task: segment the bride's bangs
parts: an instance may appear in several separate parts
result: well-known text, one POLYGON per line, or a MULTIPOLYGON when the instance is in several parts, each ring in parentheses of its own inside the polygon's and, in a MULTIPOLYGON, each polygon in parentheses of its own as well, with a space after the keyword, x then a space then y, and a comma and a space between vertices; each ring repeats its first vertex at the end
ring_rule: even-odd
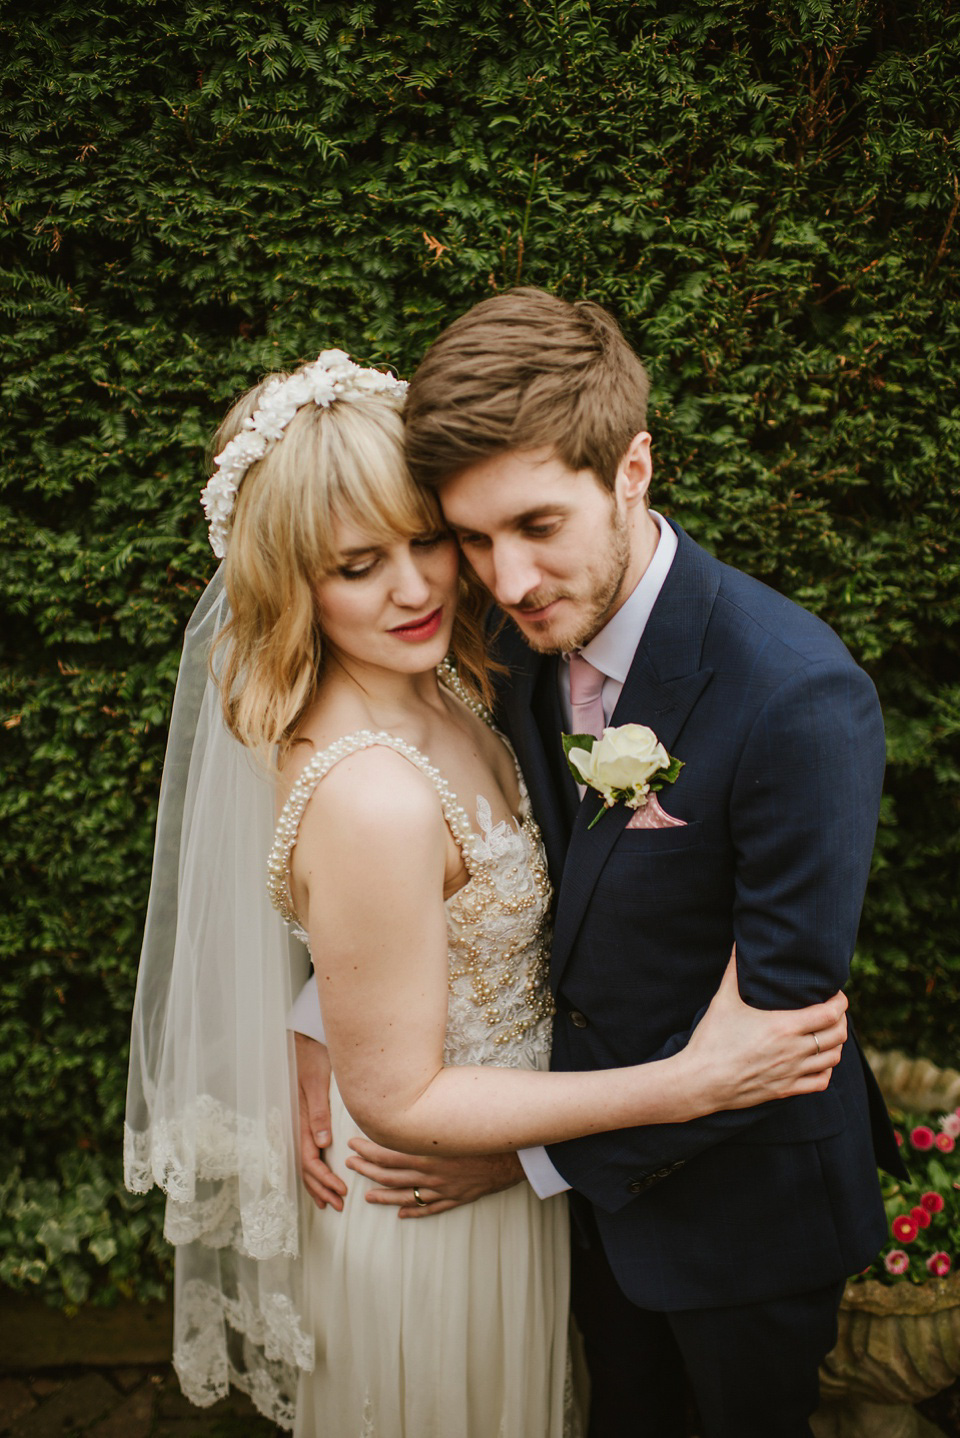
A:
POLYGON ((344 443, 329 446, 338 452, 325 455, 329 466, 325 485, 321 486, 327 503, 327 534, 337 522, 362 530, 375 544, 387 544, 429 533, 444 525, 436 496, 413 484, 404 458, 402 425, 399 414, 391 407, 366 402, 362 405, 344 406, 338 439, 344 443))

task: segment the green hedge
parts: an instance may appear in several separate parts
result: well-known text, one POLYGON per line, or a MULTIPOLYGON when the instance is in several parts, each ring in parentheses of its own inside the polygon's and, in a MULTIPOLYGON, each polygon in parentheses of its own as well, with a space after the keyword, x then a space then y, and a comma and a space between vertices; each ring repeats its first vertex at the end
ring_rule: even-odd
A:
POLYGON ((6 903, 0 925, 0 1080, 5 1098, 2 1138, 21 1166, 0 1193, 0 1280, 69 1302, 158 1283, 157 1206, 122 1200, 117 1184, 127 1028, 149 872, 153 819, 181 628, 212 565, 197 499, 207 438, 231 398, 265 371, 335 344, 408 373, 439 326, 477 299, 522 280, 610 304, 653 371, 656 502, 723 558, 769 581, 828 619, 875 677, 886 709, 892 762, 855 983, 860 1026, 871 1039, 954 1061, 960 999, 957 937, 959 668, 958 663, 958 225, 960 14, 947 0, 934 0, 905 17, 877 0, 658 3, 654 0, 412 0, 408 3, 57 1, 1 18, 3 343, 0 533, 4 619, 2 849, 6 903))

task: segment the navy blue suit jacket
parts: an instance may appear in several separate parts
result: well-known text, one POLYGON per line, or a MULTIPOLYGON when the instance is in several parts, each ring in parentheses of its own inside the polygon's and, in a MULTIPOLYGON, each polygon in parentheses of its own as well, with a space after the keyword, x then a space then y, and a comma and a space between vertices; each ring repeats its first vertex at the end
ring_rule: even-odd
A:
MULTIPOLYGON (((629 812, 621 804, 588 829, 601 801, 589 790, 581 804, 563 760, 555 659, 534 655, 512 629, 500 638, 500 656, 512 671, 502 688, 500 717, 516 748, 543 835, 556 894, 551 980, 557 1003, 552 1067, 572 1071, 632 1064, 672 1053, 685 1043, 718 985, 735 941, 742 998, 759 1008, 791 1008, 826 999, 847 981, 872 853, 885 761, 882 717, 872 683, 827 625, 760 583, 718 562, 677 528, 679 549, 641 640, 611 723, 646 723, 684 764, 679 780, 659 795, 665 809, 686 827, 627 831, 629 812)), ((887 1235, 875 1166, 899 1164, 883 1105, 855 1041, 850 1041, 827 1091, 690 1122, 614 1131, 550 1147, 550 1157, 577 1193, 590 1203, 617 1280, 634 1303, 660 1311, 757 1301, 830 1283, 865 1267, 887 1235)))

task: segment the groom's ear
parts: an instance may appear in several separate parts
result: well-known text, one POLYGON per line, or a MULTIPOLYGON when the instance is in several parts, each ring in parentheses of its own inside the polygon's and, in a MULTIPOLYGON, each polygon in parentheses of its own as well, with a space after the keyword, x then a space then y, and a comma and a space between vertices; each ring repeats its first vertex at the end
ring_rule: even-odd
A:
POLYGON ((648 431, 641 431, 632 438, 619 465, 616 484, 618 493, 629 508, 641 503, 648 503, 647 496, 652 474, 651 437, 648 431))

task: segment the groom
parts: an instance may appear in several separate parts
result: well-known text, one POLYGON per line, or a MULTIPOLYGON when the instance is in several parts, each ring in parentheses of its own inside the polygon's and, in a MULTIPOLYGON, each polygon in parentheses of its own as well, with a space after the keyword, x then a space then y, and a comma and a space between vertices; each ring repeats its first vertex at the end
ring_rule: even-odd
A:
MULTIPOLYGON (((552 1066, 568 1070, 624 1065, 664 1056, 684 1045, 717 986, 734 941, 742 997, 760 1008, 796 1007, 825 999, 847 981, 874 838, 884 765, 883 727, 873 685, 826 625, 764 586, 717 561, 647 506, 651 467, 646 374, 611 317, 598 307, 523 288, 482 302, 448 328, 432 346, 411 383, 406 412, 409 460, 417 482, 436 490, 467 561, 508 619, 497 653, 508 672, 500 687, 499 719, 515 746, 543 836, 557 899, 550 981, 557 1001, 552 1066), (645 724, 684 768, 646 813, 617 805, 591 827, 602 801, 593 789, 579 790, 564 760, 561 734, 645 724)), ((870 1262, 887 1235, 875 1165, 900 1166, 882 1103, 854 1040, 850 1041, 826 1092, 692 1122, 601 1134, 521 1155, 526 1175, 542 1196, 571 1187, 574 1224, 574 1302, 594 1380, 590 1438, 672 1438, 681 1435, 684 1371, 695 1389, 704 1438, 785 1438, 809 1434, 820 1361, 834 1342, 836 1311, 845 1278, 870 1262)), ((462 1178, 361 1143, 355 1167, 383 1184, 384 1201, 410 1203, 410 1187, 434 1211, 515 1180, 514 1159, 463 1161, 462 1178)))

